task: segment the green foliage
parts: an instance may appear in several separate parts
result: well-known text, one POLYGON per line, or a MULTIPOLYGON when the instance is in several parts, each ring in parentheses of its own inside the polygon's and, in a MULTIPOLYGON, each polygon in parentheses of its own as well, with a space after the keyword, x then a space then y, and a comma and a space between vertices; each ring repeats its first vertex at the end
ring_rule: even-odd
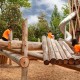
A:
POLYGON ((41 39, 42 35, 47 35, 47 33, 49 29, 48 23, 46 19, 45 18, 46 15, 42 13, 41 14, 38 18, 39 18, 39 24, 38 22, 35 34, 36 37, 41 39))
POLYGON ((14 38, 18 38, 21 39, 22 37, 22 27, 21 29, 23 20, 22 18, 20 10, 20 7, 27 7, 25 8, 30 7, 30 5, 29 0, 0 0, 0 6, 1 10, 0 19, 0 38, 1 38, 3 31, 8 28, 9 25, 13 25, 11 26, 15 27, 14 32, 13 30, 14 34, 14 38))
POLYGON ((18 25, 16 25, 14 30, 13 33, 13 37, 15 38, 19 38, 21 41, 22 37, 22 26, 18 25))
MULTIPOLYGON (((62 19, 63 19, 69 15, 69 9, 68 4, 65 4, 62 8, 63 14, 62 19)), ((67 30, 69 30, 69 24, 65 25, 67 26, 67 30)))
POLYGON ((58 9, 56 5, 55 4, 54 8, 51 18, 50 24, 51 26, 51 30, 55 37, 55 39, 57 39, 63 37, 62 33, 60 32, 59 27, 58 27, 61 20, 61 16, 59 12, 58 13, 58 9))
POLYGON ((65 18, 69 13, 69 8, 67 4, 65 4, 62 8, 63 14, 63 18, 65 18))
POLYGON ((3 32, 6 28, 6 24, 7 25, 5 21, 1 20, 0 21, 0 39, 2 36, 3 32))
POLYGON ((5 9, 2 14, 1 19, 2 20, 6 21, 9 25, 14 24, 18 24, 19 20, 20 22, 21 14, 20 9, 16 6, 18 5, 14 5, 10 4, 11 5, 8 5, 5 9))
POLYGON ((29 35, 29 40, 32 41, 38 41, 38 37, 40 40, 42 37, 42 35, 47 35, 47 33, 49 29, 47 19, 46 21, 45 16, 42 12, 41 15, 37 18, 39 18, 39 20, 38 24, 32 26, 31 24, 28 29, 29 35))
POLYGON ((19 5, 21 7, 30 7, 30 5, 29 0, 7 0, 8 2, 19 5))
POLYGON ((1 12, 2 14, 2 10, 3 12, 6 6, 7 5, 14 4, 18 6, 19 7, 30 7, 31 6, 29 2, 29 0, 0 0, 0 4, 1 12))
POLYGON ((28 40, 31 41, 37 41, 37 38, 35 36, 35 28, 36 30, 35 25, 30 25, 28 28, 28 40))

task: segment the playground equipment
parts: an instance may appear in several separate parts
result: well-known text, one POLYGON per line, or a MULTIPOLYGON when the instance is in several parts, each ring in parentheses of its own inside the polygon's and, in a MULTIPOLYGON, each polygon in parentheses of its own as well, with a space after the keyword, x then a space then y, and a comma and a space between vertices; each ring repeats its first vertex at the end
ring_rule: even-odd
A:
POLYGON ((79 0, 68 0, 68 4, 69 4, 69 12, 71 13, 64 20, 62 20, 59 26, 60 26, 60 29, 63 34, 65 35, 65 39, 66 41, 71 41, 72 40, 72 37, 74 39, 76 38, 77 40, 79 40, 79 31, 80 31, 80 17, 79 14, 80 14, 80 5, 79 5, 80 4, 79 2, 79 0), (66 25, 69 22, 69 31, 65 31, 66 25), (70 21, 70 22, 69 21, 70 21))
MULTIPOLYGON (((80 65, 80 56, 76 56, 73 51, 64 40, 59 41, 52 39, 49 38, 45 36, 42 36, 42 42, 29 42, 27 38, 28 38, 27 20, 26 19, 23 23, 22 28, 22 41, 16 40, 12 40, 12 36, 11 35, 11 40, 9 41, 4 41, 0 40, 0 46, 3 50, 4 51, 0 52, 0 64, 4 64, 6 63, 7 65, 7 59, 4 58, 4 56, 6 56, 21 66, 22 70, 21 80, 27 80, 27 75, 29 63, 29 56, 31 56, 41 60, 43 60, 45 65, 54 64, 61 66, 67 67, 73 69, 80 71, 80 67, 77 65, 80 65)), ((68 36, 69 37, 64 39, 68 41, 69 41, 73 38, 75 38, 75 30, 80 27, 79 24, 79 19, 78 10, 79 6, 77 2, 75 4, 75 0, 73 1, 74 0, 69 0, 70 6, 70 11, 72 11, 72 13, 68 16, 61 22, 59 26, 60 26, 60 29, 64 35, 65 31, 65 27, 66 23, 70 21, 69 32, 66 32, 66 33, 68 36), (72 26, 75 25, 75 27, 72 26), (73 36, 72 34, 73 31, 73 36), (75 18, 75 22, 74 20, 75 18), (73 24, 74 23, 76 24, 73 24)))

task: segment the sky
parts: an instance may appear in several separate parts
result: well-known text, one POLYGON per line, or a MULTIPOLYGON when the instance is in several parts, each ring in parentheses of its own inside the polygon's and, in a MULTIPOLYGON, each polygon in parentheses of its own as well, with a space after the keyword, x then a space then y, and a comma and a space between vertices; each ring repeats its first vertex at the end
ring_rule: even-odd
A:
POLYGON ((40 14, 42 12, 46 14, 46 18, 48 21, 49 23, 51 15, 54 9, 54 5, 56 4, 58 8, 59 12, 61 12, 61 9, 63 5, 67 3, 67 0, 29 0, 30 4, 31 2, 31 7, 29 8, 23 8, 23 7, 20 9, 22 13, 23 18, 28 18, 28 24, 34 24, 38 23, 38 17, 40 14))

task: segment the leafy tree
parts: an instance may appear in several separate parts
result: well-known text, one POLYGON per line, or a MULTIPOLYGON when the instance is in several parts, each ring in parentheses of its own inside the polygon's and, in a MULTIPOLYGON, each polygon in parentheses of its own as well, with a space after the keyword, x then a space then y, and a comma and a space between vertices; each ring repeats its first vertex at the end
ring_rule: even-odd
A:
POLYGON ((30 7, 30 5, 29 0, 0 0, 0 4, 1 12, 2 13, 8 4, 15 4, 19 7, 30 7))
POLYGON ((0 39, 2 36, 2 34, 4 30, 5 30, 7 25, 5 21, 1 20, 0 21, 0 39))
POLYGON ((68 14, 69 16, 69 8, 67 4, 65 4, 62 8, 63 14, 63 18, 65 18, 68 14))
POLYGON ((62 35, 59 29, 59 27, 58 27, 61 20, 61 16, 59 12, 58 13, 58 9, 56 5, 55 4, 54 8, 51 18, 51 19, 50 23, 52 32, 57 40, 58 38, 62 37, 62 35))
POLYGON ((35 32, 36 26, 35 28, 36 25, 37 24, 33 25, 29 25, 28 30, 28 40, 31 41, 37 41, 37 38, 35 36, 35 32))
POLYGON ((0 38, 5 28, 6 30, 7 26, 12 25, 13 25, 13 27, 15 27, 14 34, 14 37, 18 37, 19 39, 23 38, 20 36, 22 36, 21 32, 22 34, 21 30, 22 32, 21 28, 22 24, 21 24, 23 20, 21 15, 20 8, 21 7, 30 7, 30 2, 29 4, 28 0, 0 0, 0 5, 1 11, 0 18, 0 22, 2 22, 0 26, 0 38), (14 26, 14 23, 16 25, 14 26), (5 24, 4 25, 4 23, 5 23, 5 24))
POLYGON ((6 21, 9 25, 11 24, 15 24, 16 22, 16 24, 20 21, 21 15, 20 9, 16 6, 18 5, 13 5, 11 4, 7 6, 4 11, 1 17, 1 21, 2 20, 6 21))
MULTIPOLYGON (((62 8, 63 13, 62 18, 62 20, 68 16, 69 14, 69 9, 68 4, 65 4, 62 8)), ((69 29, 69 24, 65 25, 68 27, 66 27, 68 31, 69 29)))
POLYGON ((30 38, 27 38, 31 41, 38 41, 38 37, 40 40, 42 37, 42 35, 47 35, 47 33, 49 29, 48 23, 46 19, 45 18, 45 14, 41 13, 39 17, 38 16, 39 22, 38 23, 34 25, 30 25, 28 28, 28 32, 29 36, 28 37, 30 38))
POLYGON ((39 23, 38 21, 37 27, 35 33, 36 38, 40 38, 41 40, 42 35, 47 35, 47 33, 49 29, 48 23, 46 19, 45 18, 46 15, 42 13, 41 13, 39 17, 38 16, 39 20, 39 23))

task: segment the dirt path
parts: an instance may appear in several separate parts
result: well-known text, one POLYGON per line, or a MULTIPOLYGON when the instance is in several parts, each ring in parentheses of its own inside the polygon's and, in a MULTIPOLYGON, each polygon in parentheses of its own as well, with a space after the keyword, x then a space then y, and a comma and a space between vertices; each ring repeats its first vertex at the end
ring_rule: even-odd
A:
MULTIPOLYGON (((30 64, 28 72, 28 80, 80 80, 80 72, 73 70, 62 67, 55 65, 51 66, 53 65, 49 65, 47 66, 42 63, 44 62, 36 61, 31 61, 30 64)), ((17 64, 13 63, 13 66, 7 66, 3 68, 4 67, 0 67, 0 80, 21 80, 21 69, 17 64)))

